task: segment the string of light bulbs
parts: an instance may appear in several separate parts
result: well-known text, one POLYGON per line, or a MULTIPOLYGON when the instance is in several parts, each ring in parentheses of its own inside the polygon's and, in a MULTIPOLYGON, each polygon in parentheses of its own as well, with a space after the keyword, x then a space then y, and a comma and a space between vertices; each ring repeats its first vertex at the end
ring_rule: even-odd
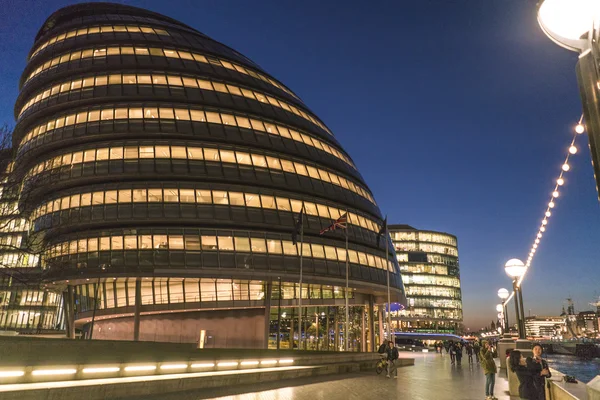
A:
MULTIPOLYGON (((558 177, 555 182, 555 185, 544 213, 544 216, 538 229, 525 264, 526 268, 524 273, 517 282, 517 286, 520 286, 532 262, 542 238, 546 231, 549 219, 552 215, 558 199, 560 195, 560 189, 565 183, 564 175, 570 171, 569 159, 579 151, 575 144, 578 136, 585 132, 585 127, 582 122, 583 120, 583 115, 582 114, 579 120, 575 127, 573 137, 567 151, 564 163, 563 163, 558 177)), ((506 300, 505 303, 507 303, 514 297, 514 290, 506 300)))

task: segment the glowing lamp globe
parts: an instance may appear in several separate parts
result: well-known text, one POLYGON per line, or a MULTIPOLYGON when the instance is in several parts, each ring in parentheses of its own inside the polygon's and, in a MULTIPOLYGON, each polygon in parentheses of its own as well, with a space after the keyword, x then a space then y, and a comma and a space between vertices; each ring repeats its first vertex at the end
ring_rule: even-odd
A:
POLYGON ((506 300, 509 296, 509 292, 507 289, 503 288, 502 288, 498 290, 498 297, 503 300, 506 300))
POLYGON ((598 20, 600 16, 600 3, 596 0, 545 0, 538 9, 538 21, 542 29, 547 36, 557 44, 565 48, 573 51, 580 52, 587 48, 587 41, 581 37, 589 32, 598 20))
POLYGON ((498 304, 496 307, 496 311, 499 313, 502 313, 503 312, 503 308, 502 304, 498 304))
POLYGON ((508 276, 513 279, 517 279, 524 275, 526 270, 526 266, 521 260, 517 259, 512 259, 507 261, 505 265, 505 271, 508 276))
POLYGON ((585 129, 584 125, 580 123, 581 124, 577 124, 575 128, 576 133, 580 134, 584 133, 585 129))

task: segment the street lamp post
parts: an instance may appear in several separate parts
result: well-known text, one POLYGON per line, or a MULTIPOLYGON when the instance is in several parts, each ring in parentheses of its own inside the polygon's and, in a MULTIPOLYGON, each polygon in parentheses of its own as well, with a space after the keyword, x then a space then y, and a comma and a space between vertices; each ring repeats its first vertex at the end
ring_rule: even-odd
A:
POLYGON ((498 297, 501 299, 502 303, 504 319, 504 323, 505 333, 508 332, 509 325, 508 314, 506 304, 506 300, 509 296, 509 293, 507 289, 503 288, 502 288, 498 290, 498 297))
POLYGON ((521 288, 517 281, 525 274, 527 268, 521 260, 515 259, 508 260, 505 265, 505 271, 510 278, 512 279, 513 283, 514 296, 518 330, 519 334, 519 339, 525 339, 525 330, 523 306, 521 303, 519 310, 519 304, 522 300, 521 288))
POLYGON ((582 133, 587 129, 592 160, 598 193, 600 196, 600 96, 597 85, 599 78, 599 66, 597 61, 600 56, 600 3, 596 0, 543 0, 540 5, 538 11, 538 21, 544 33, 553 41, 562 47, 580 53, 576 68, 577 77, 585 122, 585 128, 580 123, 576 128, 576 133, 582 133))
POLYGON ((506 330, 506 328, 504 316, 504 308, 503 304, 499 304, 496 306, 496 310, 498 314, 498 319, 501 319, 501 326, 503 330, 506 330))

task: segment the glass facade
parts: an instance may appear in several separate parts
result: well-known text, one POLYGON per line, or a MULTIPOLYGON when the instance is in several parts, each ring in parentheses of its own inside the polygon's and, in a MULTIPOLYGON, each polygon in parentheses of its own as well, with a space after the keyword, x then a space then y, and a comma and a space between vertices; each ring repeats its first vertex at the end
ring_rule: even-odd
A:
MULTIPOLYGON (((309 347, 339 349, 346 296, 351 307, 351 348, 356 349, 366 346, 366 319, 372 325, 378 318, 372 311, 386 299, 388 270, 392 295, 397 302, 406 301, 396 254, 377 241, 383 221, 374 197, 350 158, 327 126, 287 87, 240 53, 173 19, 153 12, 120 4, 94 3, 64 7, 50 16, 37 35, 20 82, 20 93, 14 108, 17 124, 13 133, 13 176, 20 184, 18 210, 25 218, 21 227, 37 243, 32 260, 42 269, 43 283, 55 296, 43 296, 42 304, 62 303, 67 334, 73 336, 74 327, 93 337, 96 324, 133 315, 145 330, 144 320, 158 321, 167 309, 171 318, 181 318, 181 329, 193 330, 185 313, 212 313, 206 324, 233 310, 251 322, 260 314, 263 321, 255 326, 266 346, 274 336, 279 347, 285 331, 287 347, 294 347, 294 337, 314 338, 309 347), (319 232, 347 212, 347 231, 319 232), (292 231, 303 208, 303 245, 292 242, 292 231), (288 316, 306 314, 307 325, 293 328, 288 316), (303 259, 303 310, 299 310, 300 255, 303 259), (307 324, 314 314, 321 323, 318 329, 307 324), (348 270, 349 291, 339 286, 348 270)), ((23 246, 22 236, 0 234, 0 244, 23 246)), ((121 323, 119 337, 137 339, 134 328, 121 323)), ((242 336, 237 345, 247 346, 242 336)))
POLYGON ((457 333, 458 326, 462 323, 462 307, 458 253, 458 246, 456 237, 446 233, 427 231, 421 231, 406 225, 390 225, 389 229, 391 238, 395 248, 407 297, 407 306, 392 314, 398 328, 403 331, 416 332, 430 332, 457 333))

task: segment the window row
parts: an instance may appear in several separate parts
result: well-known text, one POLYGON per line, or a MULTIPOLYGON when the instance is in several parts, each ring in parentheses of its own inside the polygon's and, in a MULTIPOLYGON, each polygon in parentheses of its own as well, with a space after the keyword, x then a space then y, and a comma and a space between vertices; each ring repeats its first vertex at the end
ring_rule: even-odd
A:
MULTIPOLYGON (((462 320, 462 311, 454 309, 439 309, 417 308, 412 308, 409 310, 403 310, 397 313, 400 318, 405 317, 413 318, 434 319, 443 319, 462 320)), ((427 323, 427 321, 418 321, 420 322, 427 323)), ((393 318, 394 316, 392 311, 393 318)))
POLYGON ((0 264, 4 268, 28 268, 37 266, 39 260, 39 256, 34 254, 29 254, 24 252, 16 251, 11 252, 0 252, 0 264))
POLYGON ((286 172, 312 178, 338 186, 362 196, 375 204, 372 196, 366 189, 343 177, 319 168, 302 163, 259 154, 202 147, 170 146, 121 146, 106 148, 92 149, 60 155, 40 163, 28 171, 27 176, 34 176, 40 173, 67 166, 88 162, 114 160, 157 159, 163 158, 172 159, 204 160, 208 161, 252 166, 286 172))
POLYGON ((8 217, 9 219, 0 220, 0 233, 9 232, 23 232, 29 230, 30 225, 28 220, 22 218, 18 218, 18 213, 16 210, 15 213, 9 215, 8 217))
POLYGON ((40 45, 32 54, 30 58, 34 57, 38 53, 50 45, 61 42, 67 39, 74 37, 88 35, 104 33, 120 32, 152 34, 170 36, 166 30, 158 28, 153 28, 145 26, 125 25, 105 25, 103 26, 97 26, 85 27, 72 30, 63 33, 52 37, 40 45))
POLYGON ((11 249, 20 247, 22 242, 23 236, 21 235, 3 235, 5 236, 0 236, 0 251, 4 249, 11 249))
MULTIPOLYGON (((212 56, 172 49, 152 48, 137 46, 116 46, 114 47, 101 47, 97 48, 80 50, 58 56, 36 68, 27 78, 25 83, 37 75, 44 71, 66 62, 89 58, 96 58, 109 56, 122 55, 156 56, 161 57, 174 58, 193 61, 200 63, 215 65, 247 75, 271 85, 283 91, 299 100, 295 94, 278 82, 261 73, 232 62, 212 56)), ((324 124, 323 129, 330 134, 333 135, 324 124)))
MULTIPOLYGON (((97 205, 112 204, 158 202, 190 203, 241 206, 252 207, 299 213, 304 203, 305 214, 328 219, 337 219, 347 211, 322 204, 263 194, 227 191, 175 188, 148 188, 146 189, 123 189, 80 193, 55 199, 36 208, 31 215, 33 220, 49 213, 74 208, 97 205)), ((352 212, 348 212, 348 223, 379 233, 380 227, 371 220, 352 212)))
POLYGON ((402 275, 403 283, 406 285, 410 285, 414 284, 419 285, 429 285, 448 286, 458 288, 460 288, 460 280, 456 277, 446 276, 424 275, 402 275))
POLYGON ((456 248, 443 245, 434 244, 421 242, 395 242, 395 248, 397 252, 415 251, 428 252, 432 252, 451 255, 456 257, 458 256, 458 252, 456 248))
POLYGON ((411 307, 436 308, 457 309, 462 309, 462 304, 461 300, 457 300, 434 298, 408 298, 408 302, 411 307))
POLYGON ((0 290, 0 306, 6 307, 17 306, 52 306, 58 304, 60 300, 60 295, 49 291, 32 290, 23 288, 22 290, 14 291, 4 291, 0 290))
POLYGON ((228 125, 263 132, 293 140, 323 151, 336 157, 355 169, 356 169, 350 158, 335 148, 323 141, 289 128, 255 119, 236 115, 183 108, 147 107, 121 107, 117 108, 105 108, 97 110, 85 111, 60 117, 38 126, 27 133, 20 142, 19 149, 33 139, 50 131, 64 127, 88 122, 129 119, 163 119, 200 122, 206 122, 215 124, 228 125))
POLYGON ((404 231, 402 232, 390 232, 391 237, 392 235, 392 240, 405 242, 406 241, 426 242, 430 242, 442 244, 447 244, 456 247, 457 245, 457 241, 455 237, 445 234, 428 232, 410 231, 408 232, 404 231))
MULTIPOLYGON (((414 264, 410 264, 408 265, 404 264, 400 264, 400 269, 401 273, 411 273, 409 274, 417 273, 421 273, 441 275, 448 275, 448 267, 443 265, 414 264)), ((404 280, 404 274, 403 277, 404 280)))
MULTIPOLYGON (((269 239, 254 237, 244 237, 204 235, 119 235, 68 241, 49 246, 45 256, 52 258, 68 255, 100 251, 141 250, 175 250, 198 251, 215 251, 265 253, 277 255, 299 256, 298 246, 287 240, 269 239)), ((342 262, 346 262, 347 256, 350 263, 381 269, 385 269, 385 259, 371 254, 354 250, 349 250, 347 255, 345 248, 316 244, 304 243, 302 247, 303 256, 342 262)), ((393 265, 389 263, 389 270, 393 273, 393 265)))
MULTIPOLYGON (((148 305, 229 301, 263 301, 265 297, 265 283, 261 281, 255 281, 207 278, 146 278, 141 281, 141 305, 148 305)), ((80 306, 78 312, 92 311, 95 307, 99 309, 108 309, 135 305, 135 299, 136 283, 135 279, 118 278, 75 286, 75 294, 80 306)), ((302 290, 302 299, 344 299, 345 288, 327 285, 311 284, 304 284, 302 290)), ((281 299, 297 299, 299 292, 298 284, 281 282, 281 299)), ((273 282, 272 291, 272 299, 278 299, 280 291, 277 282, 273 282)), ((354 292, 350 291, 349 297, 354 298, 354 292)))
POLYGON ((407 285, 405 288, 406 292, 406 296, 422 296, 443 297, 447 297, 457 299, 461 299, 461 294, 460 289, 456 289, 444 287, 430 286, 413 286, 407 285))
POLYGON ((188 77, 184 77, 177 75, 153 74, 112 74, 108 75, 101 75, 82 78, 57 84, 39 93, 31 98, 22 108, 19 114, 19 117, 31 106, 51 96, 72 91, 95 87, 111 85, 163 85, 169 87, 186 87, 220 92, 243 97, 283 109, 313 123, 318 125, 318 121, 309 114, 286 102, 277 99, 264 93, 230 84, 188 77))

